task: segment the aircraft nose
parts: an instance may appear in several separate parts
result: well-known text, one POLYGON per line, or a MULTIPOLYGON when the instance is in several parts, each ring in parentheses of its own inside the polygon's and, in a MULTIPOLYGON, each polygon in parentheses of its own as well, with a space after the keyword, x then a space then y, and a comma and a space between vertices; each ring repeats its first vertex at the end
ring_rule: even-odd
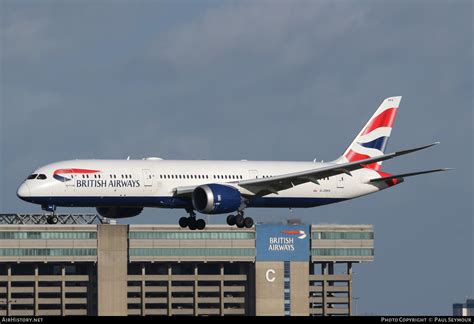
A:
POLYGON ((17 192, 17 196, 21 199, 22 199, 26 198, 30 196, 30 190, 29 186, 25 183, 22 183, 18 189, 17 192))

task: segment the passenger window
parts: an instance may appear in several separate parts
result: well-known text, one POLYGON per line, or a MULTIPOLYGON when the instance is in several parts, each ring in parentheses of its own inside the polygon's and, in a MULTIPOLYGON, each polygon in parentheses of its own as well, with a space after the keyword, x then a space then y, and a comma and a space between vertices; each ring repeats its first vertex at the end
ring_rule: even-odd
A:
POLYGON ((47 178, 46 175, 42 174, 40 174, 39 176, 38 174, 37 180, 45 180, 47 178))
POLYGON ((37 176, 37 174, 32 174, 28 176, 27 179, 27 180, 31 180, 36 178, 37 176))

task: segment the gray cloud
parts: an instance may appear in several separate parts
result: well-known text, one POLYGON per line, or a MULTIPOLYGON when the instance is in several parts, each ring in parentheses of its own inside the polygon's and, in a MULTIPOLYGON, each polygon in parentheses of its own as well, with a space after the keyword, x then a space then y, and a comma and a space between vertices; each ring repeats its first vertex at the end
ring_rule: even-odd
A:
POLYGON ((278 62, 280 68, 289 68, 310 62, 319 56, 322 51, 326 50, 324 45, 333 41, 356 26, 360 25, 363 21, 366 10, 344 4, 336 6, 330 3, 320 2, 311 2, 259 1, 257 2, 239 2, 222 5, 216 8, 211 8, 204 14, 160 35, 151 48, 150 55, 158 58, 166 64, 171 64, 179 69, 205 69, 213 65, 225 62, 227 63, 234 58, 242 59, 239 57, 263 59, 278 62), (313 28, 319 25, 325 28, 313 28))
POLYGON ((36 60, 46 53, 53 50, 56 46, 55 42, 47 37, 48 19, 37 19, 35 20, 22 20, 13 22, 2 29, 2 44, 3 50, 0 52, 8 59, 19 59, 36 60))

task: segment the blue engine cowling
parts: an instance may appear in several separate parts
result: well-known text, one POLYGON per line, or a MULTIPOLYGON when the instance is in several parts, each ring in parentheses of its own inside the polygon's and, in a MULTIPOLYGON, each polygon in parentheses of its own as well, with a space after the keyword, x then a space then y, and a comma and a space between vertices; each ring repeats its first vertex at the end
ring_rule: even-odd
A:
POLYGON ((198 212, 206 214, 218 214, 234 212, 241 206, 241 196, 240 191, 233 187, 219 184, 209 184, 207 185, 202 185, 195 188, 192 194, 192 200, 193 206, 198 212))

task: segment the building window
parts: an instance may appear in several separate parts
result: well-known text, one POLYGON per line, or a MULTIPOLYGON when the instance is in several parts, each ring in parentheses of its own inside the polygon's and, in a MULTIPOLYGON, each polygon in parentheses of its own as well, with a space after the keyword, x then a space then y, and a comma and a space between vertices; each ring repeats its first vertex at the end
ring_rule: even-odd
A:
POLYGON ((129 256, 255 256, 255 248, 129 248, 129 256))
POLYGON ((98 251, 94 248, 0 248, 0 256, 96 256, 98 251))
POLYGON ((373 256, 374 254, 374 249, 368 248, 315 248, 317 249, 312 249, 311 252, 312 256, 373 256))
POLYGON ((292 314, 290 314, 291 308, 291 280, 290 261, 285 261, 284 264, 284 304, 285 316, 288 316, 292 314))
POLYGON ((46 240, 50 239, 57 240, 65 239, 72 240, 79 239, 77 240, 90 239, 97 239, 97 232, 61 232, 57 231, 53 232, 30 232, 8 231, 10 232, 4 231, 6 232, 0 232, 0 240, 13 239, 27 239, 46 240))
POLYGON ((167 231, 165 232, 155 232, 157 231, 149 232, 141 232, 137 231, 137 232, 132 231, 128 234, 130 239, 144 239, 167 240, 198 240, 202 239, 209 240, 255 240, 255 232, 234 232, 236 231, 228 232, 180 232, 167 231))
POLYGON ((372 232, 356 232, 352 231, 354 232, 313 232, 312 234, 312 238, 315 239, 321 239, 342 240, 370 240, 374 239, 374 233, 372 232))

